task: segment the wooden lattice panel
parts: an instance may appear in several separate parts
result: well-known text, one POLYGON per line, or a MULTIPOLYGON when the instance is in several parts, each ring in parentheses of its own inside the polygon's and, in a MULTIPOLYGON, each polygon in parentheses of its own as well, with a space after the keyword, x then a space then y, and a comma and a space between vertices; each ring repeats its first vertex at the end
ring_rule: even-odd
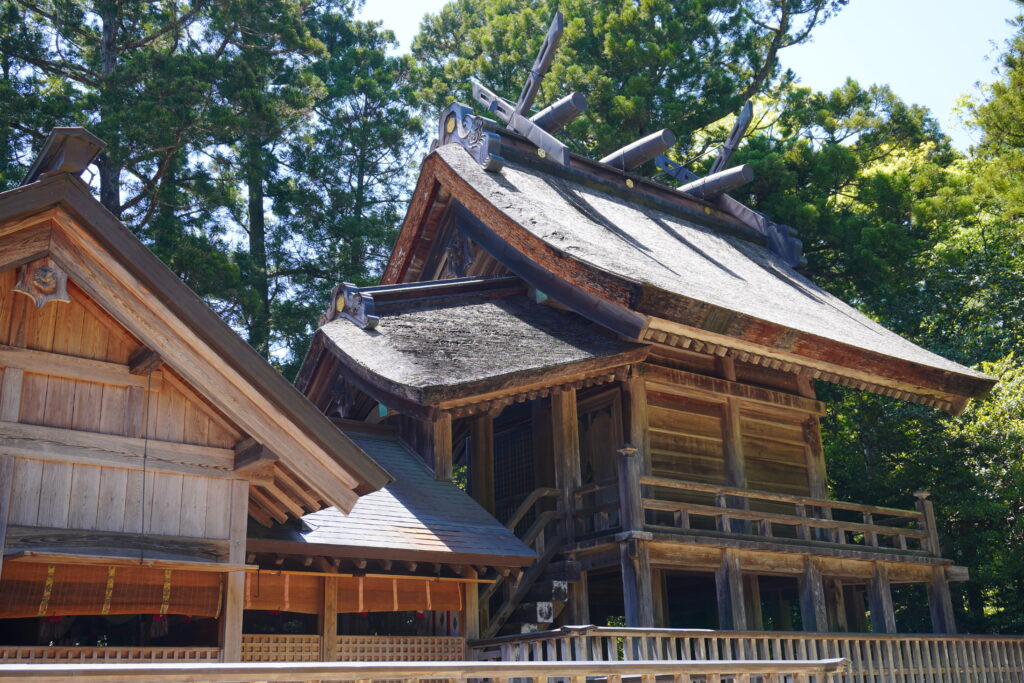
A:
POLYGON ((316 635, 287 635, 273 634, 263 635, 243 634, 242 639, 242 662, 311 662, 320 660, 320 637, 316 635))
POLYGON ((344 635, 338 637, 337 662, 381 662, 386 661, 399 662, 422 661, 465 661, 465 639, 458 637, 404 637, 352 636, 344 635))
POLYGON ((20 647, 10 646, 6 647, 0 646, 0 662, 7 663, 99 662, 180 661, 215 662, 220 660, 220 648, 130 647, 38 647, 32 646, 20 647))

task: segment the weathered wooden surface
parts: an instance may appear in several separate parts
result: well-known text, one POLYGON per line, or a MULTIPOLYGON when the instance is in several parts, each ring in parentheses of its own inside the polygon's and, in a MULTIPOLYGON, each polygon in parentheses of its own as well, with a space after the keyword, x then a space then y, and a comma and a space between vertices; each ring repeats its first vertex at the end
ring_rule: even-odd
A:
POLYGON ((586 626, 573 626, 555 630, 500 638, 470 643, 471 654, 480 659, 566 661, 584 655, 592 659, 614 661, 640 659, 669 660, 684 664, 691 661, 737 657, 783 662, 808 658, 841 657, 851 662, 849 668, 832 679, 838 683, 908 683, 921 681, 1006 682, 1024 680, 1024 636, 959 636, 892 634, 710 631, 675 629, 639 629, 586 626))

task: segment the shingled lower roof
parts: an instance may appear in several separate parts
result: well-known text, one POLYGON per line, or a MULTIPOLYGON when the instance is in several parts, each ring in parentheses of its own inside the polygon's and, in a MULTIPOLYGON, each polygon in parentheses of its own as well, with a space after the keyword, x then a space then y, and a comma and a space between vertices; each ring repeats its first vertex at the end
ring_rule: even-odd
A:
MULTIPOLYGON (((897 335, 811 282, 760 244, 690 218, 659 210, 640 200, 630 202, 624 188, 606 192, 592 176, 544 163, 507 160, 501 172, 486 172, 461 146, 450 144, 437 148, 426 161, 418 195, 437 182, 490 231, 533 263, 543 263, 575 285, 636 312, 706 332, 722 342, 738 340, 741 348, 757 347, 813 360, 811 367, 828 367, 839 375, 878 380, 879 386, 894 386, 926 396, 976 396, 986 394, 994 379, 930 352, 897 335)), ((402 251, 397 248, 387 273, 400 274, 402 251)))
POLYGON ((472 563, 503 567, 526 566, 537 555, 453 483, 436 480, 419 459, 394 436, 349 431, 351 439, 393 476, 394 480, 379 491, 362 496, 347 516, 333 507, 303 516, 305 530, 301 531, 281 526, 269 530, 255 529, 260 539, 250 538, 250 552, 272 547, 274 552, 305 553, 379 559, 398 559, 416 561, 472 563), (292 542, 287 545, 272 544, 274 540, 292 542))
MULTIPOLYGON (((500 292, 481 279, 481 289, 449 295, 422 297, 423 283, 387 289, 390 296, 406 292, 408 299, 393 299, 385 306, 377 305, 380 320, 375 329, 365 329, 343 317, 320 326, 318 341, 372 387, 382 388, 394 396, 422 406, 497 390, 507 390, 546 378, 553 372, 594 371, 642 359, 647 354, 643 345, 623 341, 577 314, 532 301, 522 282, 515 278, 501 278, 511 286, 500 292)), ((372 294, 375 288, 360 290, 372 294)))

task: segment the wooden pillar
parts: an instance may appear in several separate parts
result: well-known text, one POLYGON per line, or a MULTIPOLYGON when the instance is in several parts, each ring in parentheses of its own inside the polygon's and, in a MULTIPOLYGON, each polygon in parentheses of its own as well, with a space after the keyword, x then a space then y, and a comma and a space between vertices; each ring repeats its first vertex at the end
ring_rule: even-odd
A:
POLYGON ((829 619, 829 630, 833 632, 845 632, 849 631, 845 601, 845 593, 843 583, 841 579, 825 579, 825 586, 826 602, 829 619))
POLYGON ((742 575, 739 556, 734 550, 728 549, 723 551, 722 562, 715 574, 719 614, 719 627, 724 630, 747 630, 748 626, 746 615, 742 575))
POLYGON ((890 585, 887 568, 883 563, 875 563, 873 577, 868 584, 868 597, 872 628, 874 633, 897 633, 890 585))
POLYGON ((804 571, 800 579, 800 598, 801 618, 804 631, 813 632, 824 632, 828 630, 828 620, 824 587, 821 571, 816 561, 808 556, 804 557, 804 571))
POLYGON ((932 567, 932 576, 927 588, 933 631, 938 634, 953 634, 957 633, 955 618, 949 586, 944 566, 932 567))
POLYGON ((3 562, 3 552, 6 541, 6 534, 10 510, 10 501, 13 482, 13 477, 15 458, 9 455, 0 455, 0 572, 2 572, 3 562))
POLYGON ((487 414, 483 414, 473 419, 471 430, 471 457, 470 468, 472 496, 486 511, 493 515, 495 511, 494 438, 493 425, 493 418, 487 414))
MULTIPOLYGON (((475 583, 463 583, 464 598, 463 636, 469 640, 480 639, 479 584, 475 583)), ((464 567, 462 574, 463 578, 474 580, 478 578, 478 572, 473 567, 464 567)))
POLYGON ((745 611, 747 618, 747 627, 752 630, 758 631, 764 629, 759 580, 758 576, 752 574, 743 576, 744 591, 745 611))
POLYGON ((433 468, 436 479, 443 481, 451 481, 452 475, 452 420, 450 412, 442 412, 435 417, 432 423, 433 468))
POLYGON ((850 632, 863 633, 868 631, 866 616, 865 595, 865 591, 861 590, 859 586, 844 585, 845 601, 847 620, 850 632))
POLYGON ((551 393, 552 419, 552 441, 557 485, 562 491, 563 521, 563 535, 567 543, 571 545, 575 537, 575 489, 581 485, 580 460, 580 449, 576 392, 573 386, 567 386, 554 388, 551 393))
POLYGON ((644 529, 645 519, 639 482, 640 476, 641 458, 627 446, 617 451, 620 455, 618 470, 618 479, 619 501, 621 524, 622 531, 640 531, 644 529))
POLYGON ((923 517, 923 523, 924 531, 928 534, 924 544, 924 549, 932 555, 936 557, 941 557, 941 549, 938 537, 937 526, 932 502, 928 498, 930 493, 924 490, 915 492, 916 501, 915 506, 923 517))
MULTIPOLYGON (((240 662, 242 638, 245 580, 245 572, 237 571, 227 573, 225 580, 225 592, 220 624, 220 639, 223 662, 240 662)), ((240 565, 245 562, 245 547, 247 532, 248 510, 248 482, 243 480, 234 480, 231 486, 229 537, 229 555, 228 560, 231 564, 240 565)))
POLYGON ((321 639, 320 648, 320 661, 328 662, 337 660, 338 641, 337 636, 337 612, 338 584, 337 577, 324 576, 322 583, 322 598, 319 616, 319 634, 321 639))
POLYGON ((657 628, 667 628, 667 616, 666 612, 667 598, 665 585, 664 574, 661 569, 652 569, 653 619, 653 625, 657 628))
POLYGON ((646 388, 644 380, 635 364, 630 370, 628 377, 623 384, 626 394, 628 410, 627 441, 637 450, 641 460, 641 473, 650 474, 652 470, 648 424, 648 409, 646 388))
POLYGON ((590 625, 589 598, 588 573, 586 570, 581 570, 579 580, 574 582, 570 582, 569 589, 568 620, 570 625, 590 625))
POLYGON ((620 558, 621 562, 626 626, 650 628, 654 626, 652 578, 649 550, 645 541, 633 539, 620 544, 620 558))

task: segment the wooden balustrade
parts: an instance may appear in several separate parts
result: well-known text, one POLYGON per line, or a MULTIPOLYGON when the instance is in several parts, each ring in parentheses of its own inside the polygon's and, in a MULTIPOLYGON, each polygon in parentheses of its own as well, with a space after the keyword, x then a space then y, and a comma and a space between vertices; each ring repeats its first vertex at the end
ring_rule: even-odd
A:
POLYGON ((725 659, 749 659, 782 661, 840 657, 850 661, 848 671, 836 677, 837 683, 908 683, 912 681, 1003 682, 1024 680, 1024 637, 774 632, 740 632, 670 629, 615 628, 583 626, 477 641, 470 644, 472 655, 482 660, 527 661, 563 661, 577 659, 606 661, 667 660, 683 662, 725 659))
POLYGON ((747 533, 770 538, 778 536, 838 544, 880 548, 885 547, 921 554, 939 555, 937 539, 930 517, 923 510, 908 510, 821 499, 748 489, 713 485, 654 476, 639 476, 635 495, 639 496, 640 486, 652 490, 669 490, 676 494, 692 494, 693 499, 702 496, 713 500, 713 504, 642 496, 636 502, 626 501, 641 508, 645 528, 664 528, 691 529, 698 520, 707 520, 707 528, 726 533, 747 533), (838 513, 853 513, 860 516, 860 521, 843 520, 838 513), (671 523, 666 520, 667 514, 672 514, 671 523), (793 512, 780 511, 788 506, 793 512), (885 516, 877 521, 874 515, 885 516), (664 513, 660 520, 657 513, 664 513))
POLYGON ((843 658, 818 660, 770 661, 702 661, 680 662, 650 661, 622 662, 594 661, 540 662, 455 662, 399 663, 395 662, 325 663, 292 662, 279 663, 207 664, 184 663, 177 666, 140 664, 98 665, 49 665, 0 664, 0 680, 39 681, 91 680, 96 681, 139 681, 222 682, 245 683, 308 680, 331 681, 435 681, 439 680, 507 683, 513 679, 538 683, 551 681, 585 683, 588 677, 620 682, 626 678, 652 683, 660 676, 670 677, 673 683, 707 682, 725 683, 833 681, 844 672, 847 662, 843 658))

